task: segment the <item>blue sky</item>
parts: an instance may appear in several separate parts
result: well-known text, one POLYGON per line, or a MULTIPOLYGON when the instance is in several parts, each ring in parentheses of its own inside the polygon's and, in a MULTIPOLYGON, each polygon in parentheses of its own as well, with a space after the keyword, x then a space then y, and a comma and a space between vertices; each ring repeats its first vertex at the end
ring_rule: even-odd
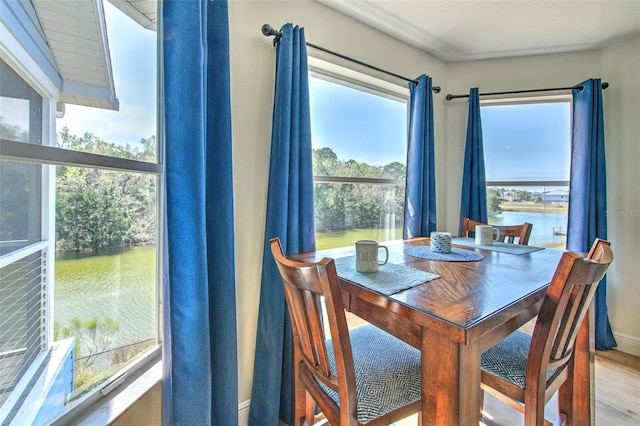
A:
MULTIPOLYGON (((86 130, 109 142, 134 145, 141 139, 156 134, 156 33, 142 28, 109 3, 104 2, 116 93, 120 101, 120 112, 71 105, 67 105, 65 117, 57 120, 57 129, 66 125, 73 134, 82 135, 86 130)), ((384 165, 394 161, 406 162, 407 103, 315 78, 310 78, 310 90, 313 144, 314 148, 329 146, 343 160, 354 159, 374 165, 384 165)), ((487 180, 568 180, 569 168, 570 106, 566 103, 557 103, 483 106, 482 113, 487 180)))
POLYGON ((57 119, 57 131, 66 125, 72 134, 81 135, 88 131, 106 141, 123 145, 128 144, 134 146, 142 138, 147 138, 156 134, 156 33, 144 29, 105 0, 104 6, 107 23, 107 32, 111 54, 112 66, 117 96, 120 102, 120 111, 113 111, 67 104, 65 115, 62 119, 57 119))
MULTIPOLYGON (((569 180, 570 106, 568 102, 552 103, 482 106, 482 118, 487 180, 569 180)), ((318 148, 328 146, 343 160, 354 159, 377 165, 383 165, 395 161, 406 162, 406 144, 407 104, 315 78, 310 78, 310 89, 313 147, 318 148)))
POLYGON ((521 180, 569 180, 570 152, 570 102, 548 103, 490 106, 482 106, 482 120, 486 176, 489 181, 512 180, 516 177, 521 180))
POLYGON ((396 161, 406 163, 406 143, 407 107, 405 103, 358 90, 316 78, 310 78, 310 86, 312 141, 314 148, 329 147, 343 160, 353 159, 373 165, 384 165, 396 161))

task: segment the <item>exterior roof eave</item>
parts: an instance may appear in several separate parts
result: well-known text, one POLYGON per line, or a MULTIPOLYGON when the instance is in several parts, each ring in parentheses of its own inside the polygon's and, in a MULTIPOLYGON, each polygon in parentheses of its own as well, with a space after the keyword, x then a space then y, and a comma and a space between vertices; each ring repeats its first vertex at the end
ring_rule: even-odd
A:
POLYGON ((132 19, 146 29, 153 31, 157 31, 157 0, 109 0, 109 2, 115 6, 132 19))
POLYGON ((60 90, 60 102, 117 110, 119 107, 114 84, 103 5, 101 0, 85 0, 70 2, 58 2, 47 0, 33 0, 34 6, 53 56, 56 60, 62 83, 60 90))

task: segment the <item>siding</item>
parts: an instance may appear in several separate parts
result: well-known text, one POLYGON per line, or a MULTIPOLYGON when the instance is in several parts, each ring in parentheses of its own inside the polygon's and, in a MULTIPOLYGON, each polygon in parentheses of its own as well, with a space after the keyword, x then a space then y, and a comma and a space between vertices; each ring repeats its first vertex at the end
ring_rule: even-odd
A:
POLYGON ((62 89, 62 81, 57 63, 48 44, 34 8, 30 1, 20 0, 0 0, 0 19, 8 29, 40 66, 49 78, 56 85, 58 89, 62 89))

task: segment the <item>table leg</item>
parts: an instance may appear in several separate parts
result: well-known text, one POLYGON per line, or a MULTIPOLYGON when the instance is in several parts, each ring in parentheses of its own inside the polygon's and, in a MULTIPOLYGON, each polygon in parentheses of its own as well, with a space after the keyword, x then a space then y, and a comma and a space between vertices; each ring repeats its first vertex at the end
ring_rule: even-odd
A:
POLYGON ((569 376, 566 382, 560 388, 558 394, 559 412, 567 414, 567 425, 595 425, 595 345, 594 312, 592 303, 576 337, 573 360, 569 366, 569 376))
POLYGON ((423 328, 421 348, 422 352, 422 424, 427 425, 451 426, 466 425, 477 425, 480 420, 480 404, 481 398, 480 377, 480 357, 481 353, 477 344, 462 345, 426 328, 423 328))

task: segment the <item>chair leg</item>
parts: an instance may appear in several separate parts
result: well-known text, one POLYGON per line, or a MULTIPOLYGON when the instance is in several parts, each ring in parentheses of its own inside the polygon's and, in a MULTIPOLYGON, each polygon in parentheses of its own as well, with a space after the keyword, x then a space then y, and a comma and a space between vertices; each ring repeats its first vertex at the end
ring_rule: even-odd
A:
POLYGON ((543 426, 549 423, 544 416, 544 411, 545 405, 543 399, 538 399, 532 404, 527 405, 525 402, 524 411, 524 422, 525 426, 543 426))
POLYGON ((305 413, 306 423, 311 426, 315 423, 315 402, 311 396, 308 392, 305 392, 306 394, 305 409, 305 413))
POLYGON ((566 426, 567 424, 567 415, 564 413, 560 413, 558 419, 550 426, 566 426))

